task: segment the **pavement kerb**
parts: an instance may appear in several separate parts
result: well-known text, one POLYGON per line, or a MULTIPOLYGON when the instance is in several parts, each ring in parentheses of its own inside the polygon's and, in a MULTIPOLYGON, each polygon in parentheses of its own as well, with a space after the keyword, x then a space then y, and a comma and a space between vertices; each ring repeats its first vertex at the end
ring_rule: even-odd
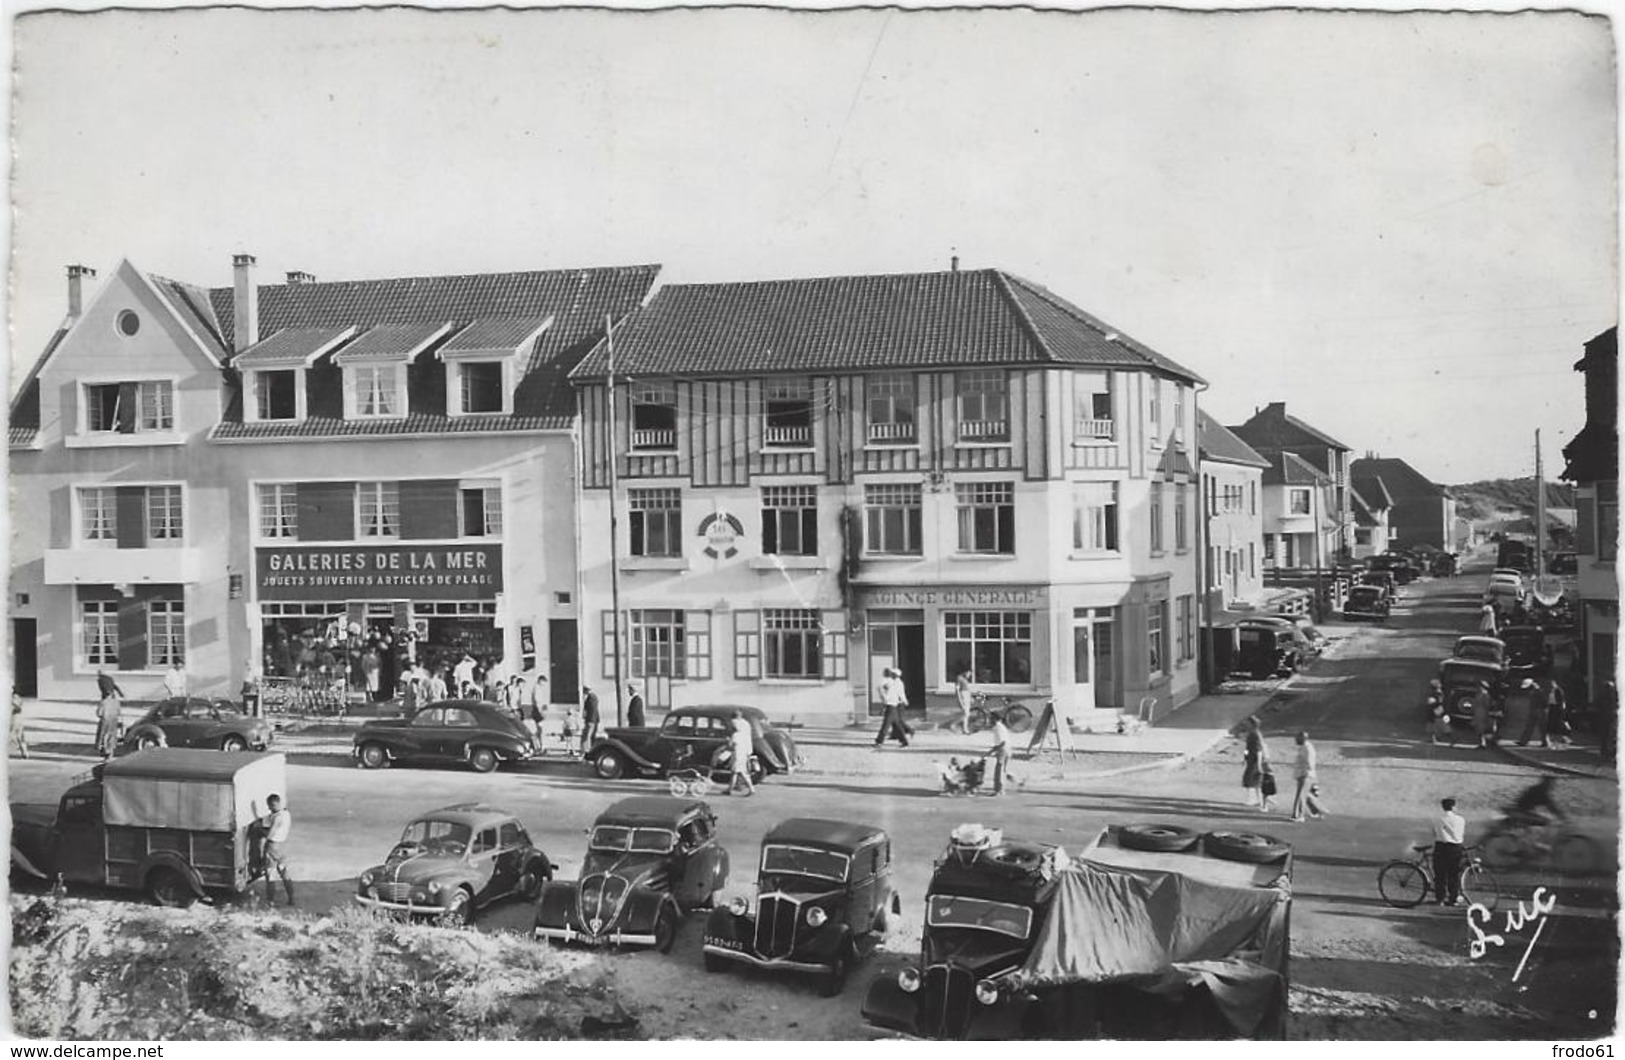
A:
POLYGON ((1502 756, 1525 765, 1566 775, 1609 781, 1617 780, 1617 776, 1602 769, 1595 770, 1544 761, 1529 753, 1507 746, 1502 743, 1497 743, 1493 746, 1502 756))

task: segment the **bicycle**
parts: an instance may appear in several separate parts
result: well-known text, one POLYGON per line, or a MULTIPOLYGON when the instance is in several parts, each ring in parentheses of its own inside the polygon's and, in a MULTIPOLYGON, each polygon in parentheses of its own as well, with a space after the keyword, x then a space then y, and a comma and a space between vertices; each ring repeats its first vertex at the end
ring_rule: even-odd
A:
POLYGON ((1026 732, 1033 726, 1034 718, 1031 709, 1007 696, 993 698, 981 692, 974 692, 972 698, 972 705, 969 712, 968 732, 974 733, 990 729, 996 720, 1001 720, 1014 733, 1026 732))
MULTIPOLYGON (((1378 875, 1379 891, 1384 901, 1397 908, 1413 908, 1437 893, 1432 857, 1433 844, 1413 844, 1411 858, 1394 858, 1381 868, 1378 875)), ((1459 891, 1464 901, 1494 911, 1500 899, 1500 886, 1495 876, 1484 864, 1478 846, 1464 848, 1459 891)))
POLYGON ((1557 826, 1567 822, 1523 820, 1504 815, 1492 828, 1482 842, 1485 862, 1498 868, 1511 868, 1523 865, 1549 865, 1564 873, 1583 874, 1594 871, 1601 862, 1601 853, 1597 843, 1589 837, 1574 831, 1557 832, 1557 826))

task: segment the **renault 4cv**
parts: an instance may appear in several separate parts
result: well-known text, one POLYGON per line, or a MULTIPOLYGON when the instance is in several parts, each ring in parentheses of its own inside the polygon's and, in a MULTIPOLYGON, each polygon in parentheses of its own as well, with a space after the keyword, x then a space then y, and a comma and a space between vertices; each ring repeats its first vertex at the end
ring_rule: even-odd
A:
POLYGON ((268 796, 287 793, 285 759, 281 753, 226 752, 156 747, 101 763, 62 794, 58 806, 12 805, 11 866, 22 875, 74 884, 143 891, 158 905, 187 906, 204 897, 239 895, 262 872, 254 863, 248 830, 256 815, 266 813, 268 796))
POLYGON ((544 882, 536 904, 534 937, 557 943, 579 943, 591 946, 651 946, 663 953, 671 950, 681 918, 692 910, 710 908, 727 879, 729 856, 716 837, 716 815, 703 800, 662 796, 638 796, 620 800, 601 813, 588 833, 588 850, 577 881, 544 882))
POLYGON ((525 828, 512 813, 482 803, 462 803, 431 811, 410 822, 382 864, 369 868, 358 877, 356 902, 373 910, 408 916, 432 916, 450 927, 469 922, 476 910, 513 895, 532 901, 554 869, 550 861, 533 843, 525 828))
POLYGON ((892 881, 890 839, 886 832, 876 826, 815 818, 791 818, 776 825, 762 840, 755 908, 742 896, 711 912, 705 929, 704 966, 709 972, 722 972, 736 961, 764 969, 815 973, 822 996, 831 997, 841 994, 852 966, 869 954, 888 928, 889 918, 902 910, 892 881))

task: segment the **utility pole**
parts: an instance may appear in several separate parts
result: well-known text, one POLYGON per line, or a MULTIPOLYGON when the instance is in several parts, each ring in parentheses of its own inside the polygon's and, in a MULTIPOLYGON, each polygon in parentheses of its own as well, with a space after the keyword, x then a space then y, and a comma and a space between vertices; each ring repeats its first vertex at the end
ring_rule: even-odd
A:
POLYGON ((613 321, 606 313, 608 429, 607 457, 609 470, 610 564, 612 607, 612 626, 611 637, 617 726, 624 725, 624 683, 622 665, 618 555, 619 532, 618 527, 618 427, 613 336, 613 321))

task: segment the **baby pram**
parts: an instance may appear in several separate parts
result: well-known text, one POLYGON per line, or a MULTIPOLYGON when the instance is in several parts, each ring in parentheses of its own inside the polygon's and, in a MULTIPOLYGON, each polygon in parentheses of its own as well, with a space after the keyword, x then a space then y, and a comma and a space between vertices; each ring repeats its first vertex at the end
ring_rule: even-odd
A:
POLYGON ((978 792, 983 784, 987 764, 984 758, 974 758, 961 762, 956 758, 950 758, 947 764, 938 766, 942 784, 941 793, 949 795, 974 794, 978 792))
MULTIPOLYGON (((733 755, 731 747, 725 744, 714 753, 707 768, 692 766, 671 769, 668 773, 668 783, 672 795, 679 797, 696 797, 711 794, 715 784, 725 791, 731 783, 733 755)), ((756 760, 757 756, 752 755, 748 766, 753 776, 760 776, 760 769, 756 760)))

